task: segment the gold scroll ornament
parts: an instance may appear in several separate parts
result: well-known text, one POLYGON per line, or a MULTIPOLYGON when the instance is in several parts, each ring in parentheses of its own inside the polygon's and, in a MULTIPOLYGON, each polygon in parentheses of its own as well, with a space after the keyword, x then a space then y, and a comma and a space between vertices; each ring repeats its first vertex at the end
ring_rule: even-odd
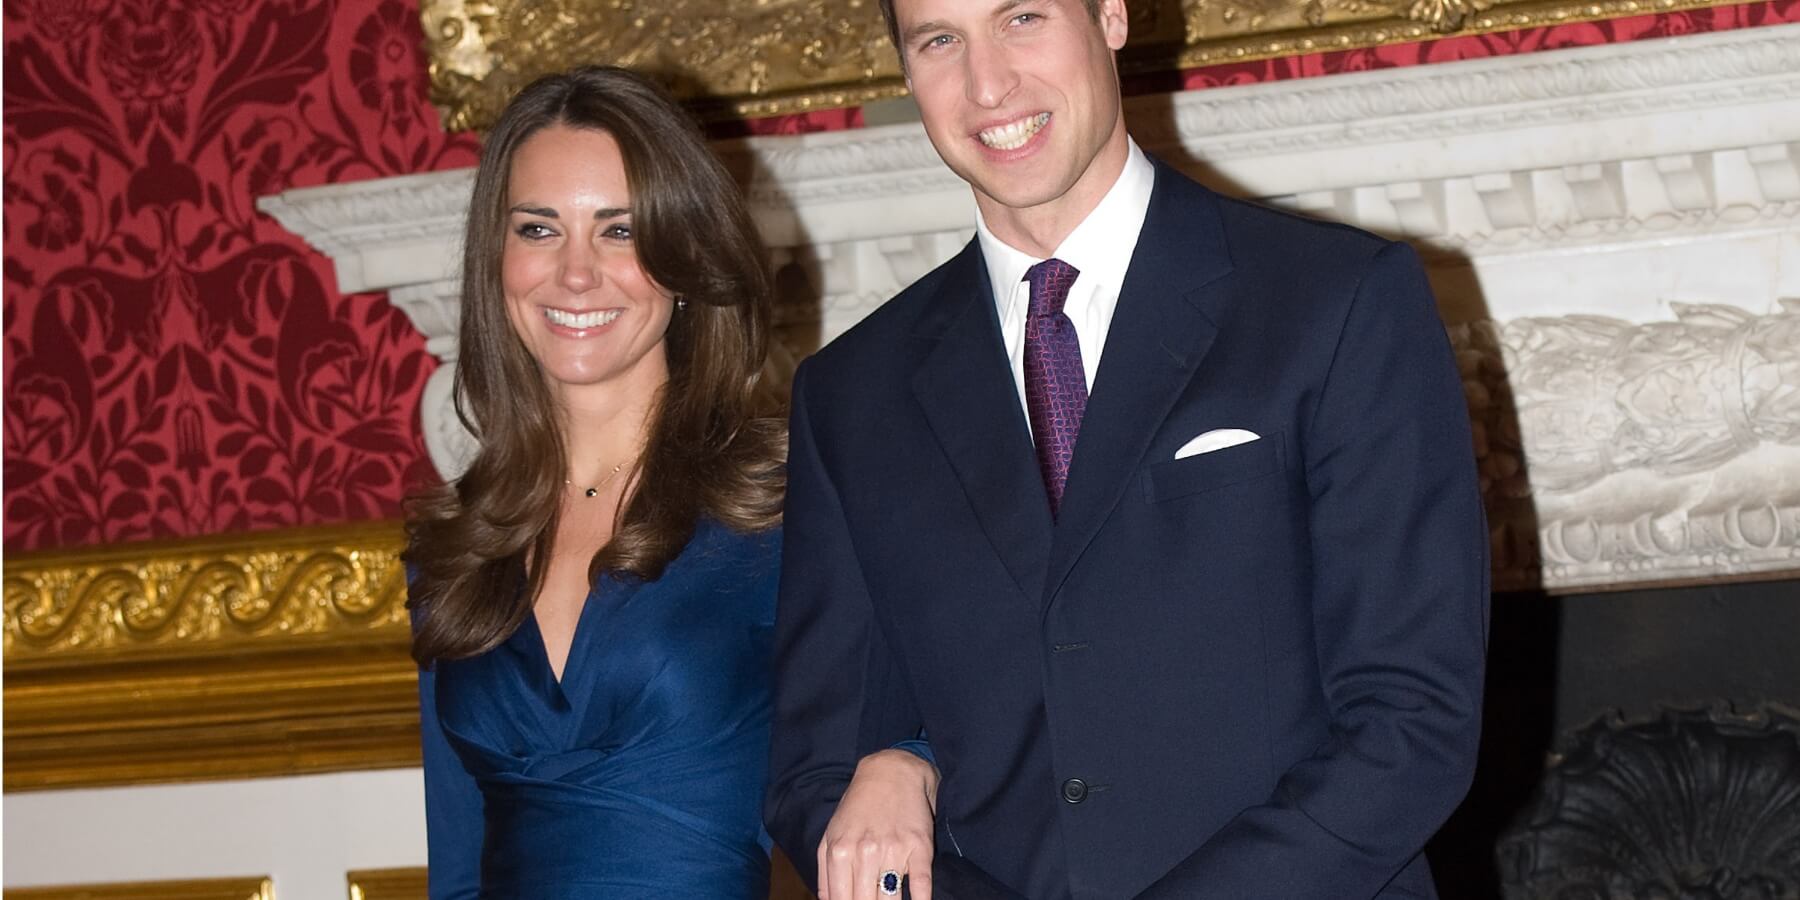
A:
MULTIPOLYGON (((485 129, 511 95, 539 75, 589 63, 615 64, 659 76, 706 120, 743 119, 857 105, 907 93, 876 0, 422 0, 421 15, 430 55, 431 95, 449 130, 485 129)), ((1172 72, 1213 64, 1418 41, 1458 33, 1469 34, 1724 5, 1737 0, 1127 0, 1132 37, 1120 59, 1126 76, 1172 72)))
POLYGON ((418 764, 416 670, 409 659, 401 528, 395 521, 9 556, 4 575, 4 781, 6 790, 244 777, 418 764))

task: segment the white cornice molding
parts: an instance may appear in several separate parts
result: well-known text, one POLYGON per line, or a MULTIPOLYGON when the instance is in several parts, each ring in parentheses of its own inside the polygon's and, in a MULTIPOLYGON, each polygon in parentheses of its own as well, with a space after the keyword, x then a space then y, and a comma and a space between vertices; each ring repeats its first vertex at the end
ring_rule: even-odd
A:
POLYGON ((296 189, 258 199, 257 208, 334 260, 339 290, 347 294, 437 281, 459 275, 461 242, 474 173, 472 168, 296 189))
MULTIPOLYGON (((1126 105, 1135 133, 1148 150, 1177 146, 1212 163, 1237 157, 1378 144, 1448 136, 1465 138, 1528 126, 1603 123, 1608 120, 1800 96, 1800 23, 1537 53, 1132 98, 1126 105)), ((963 187, 954 174, 943 168, 919 125, 903 124, 868 129, 722 142, 719 148, 725 158, 754 157, 755 185, 831 185, 838 179, 941 173, 942 183, 963 187)), ((1706 134, 1688 141, 1694 148, 1715 145, 1717 135, 1706 134)))
MULTIPOLYGON (((1422 238, 1463 253, 1513 252, 1539 242, 1581 238, 1574 221, 1601 222, 1585 230, 1603 238, 1624 232, 1704 230, 1772 216, 1765 211, 1713 217, 1676 204, 1680 220, 1592 210, 1538 209, 1482 187, 1565 177, 1564 170, 1642 162, 1711 177, 1713 159, 1722 149, 1762 156, 1747 166, 1762 192, 1748 201, 1761 206, 1800 198, 1800 24, 1135 98, 1129 105, 1139 142, 1219 187, 1371 228, 1422 238), (1484 222, 1430 214, 1430 202, 1457 180, 1474 182, 1488 212, 1484 222), (1366 201, 1370 188, 1398 198, 1426 198, 1408 210, 1366 201), (1669 115, 1680 113, 1684 127, 1668 128, 1669 115), (1517 208, 1522 221, 1495 214, 1517 208)), ((744 184, 759 223, 772 247, 789 247, 965 229, 973 226, 973 203, 966 185, 943 165, 917 123, 848 131, 722 141, 715 147, 744 184)), ((452 277, 473 173, 466 169, 288 191, 259 201, 259 207, 336 260, 341 290, 373 290, 452 277)), ((1712 190, 1710 198, 1743 206, 1747 199, 1712 190)))
MULTIPOLYGON (((1650 158, 1730 146, 1759 146, 1800 140, 1800 23, 1665 39, 1132 98, 1126 110, 1140 144, 1205 180, 1240 194, 1269 197, 1361 185, 1536 169, 1605 160, 1650 158), (1674 113, 1690 115, 1685 129, 1645 128, 1643 122, 1674 113), (1364 158, 1319 166, 1319 154, 1339 154, 1354 148, 1364 158), (1745 116, 1735 107, 1765 106, 1759 115, 1745 116)), ((920 231, 965 227, 972 223, 967 187, 938 161, 920 125, 906 124, 852 131, 722 142, 717 149, 745 179, 752 202, 777 222, 796 216, 811 241, 861 238, 878 223, 822 214, 835 205, 886 201, 915 206, 923 198, 941 210, 920 231)))
MULTIPOLYGON (((1184 149, 1211 162, 1248 156, 1451 137, 1463 140, 1520 128, 1605 125, 1614 120, 1800 97, 1800 24, 1770 27, 1425 66, 1358 72, 1329 78, 1280 81, 1260 91, 1251 85, 1176 95, 1173 135, 1184 149)), ((1718 133, 1672 137, 1666 146, 1637 147, 1635 152, 1651 154, 1716 146, 1718 133)))
MULTIPOLYGON (((1235 193, 1280 200, 1299 197, 1298 207, 1378 229, 1389 223, 1361 220, 1354 204, 1304 199, 1320 192, 1382 186, 1432 197, 1436 181, 1483 178, 1490 182, 1575 166, 1670 158, 1734 147, 1781 157, 1759 166, 1768 200, 1800 200, 1793 164, 1800 135, 1800 30, 1800 23, 1709 34, 1136 98, 1130 104, 1134 131, 1146 148, 1235 193), (1645 121, 1683 113, 1683 128, 1647 127, 1645 121)), ((973 225, 973 204, 965 184, 943 166, 917 123, 848 131, 722 141, 715 147, 744 183, 765 236, 778 247, 963 229, 973 225), (883 205, 883 216, 867 215, 871 202, 883 205)), ((343 291, 379 289, 451 276, 473 173, 468 169, 294 190, 260 200, 259 207, 336 260, 343 291)), ((1444 230, 1444 246, 1473 253, 1485 250, 1484 237, 1444 230)), ((1558 241, 1568 221, 1553 209, 1542 222, 1508 222, 1506 227, 1541 225, 1558 241)), ((1493 245, 1515 250, 1520 238, 1500 236, 1493 245)), ((1689 216, 1697 227, 1710 227, 1706 216, 1689 216)))

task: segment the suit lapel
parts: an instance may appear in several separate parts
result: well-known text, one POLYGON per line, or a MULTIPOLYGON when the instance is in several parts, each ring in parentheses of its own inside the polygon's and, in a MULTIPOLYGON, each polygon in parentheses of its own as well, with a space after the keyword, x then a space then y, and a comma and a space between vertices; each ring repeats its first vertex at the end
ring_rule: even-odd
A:
POLYGON ((1228 298, 1230 259, 1219 220, 1217 197, 1159 162, 1149 209, 1119 297, 1076 446, 1050 553, 1050 565, 1042 598, 1046 609, 1141 465, 1148 445, 1211 347, 1228 298))
POLYGON ((933 307, 921 321, 918 336, 932 342, 912 383, 918 401, 992 547, 1024 595, 1031 602, 1041 594, 1050 551, 1051 520, 1028 429, 1000 337, 998 320, 978 243, 972 240, 946 272, 933 307))

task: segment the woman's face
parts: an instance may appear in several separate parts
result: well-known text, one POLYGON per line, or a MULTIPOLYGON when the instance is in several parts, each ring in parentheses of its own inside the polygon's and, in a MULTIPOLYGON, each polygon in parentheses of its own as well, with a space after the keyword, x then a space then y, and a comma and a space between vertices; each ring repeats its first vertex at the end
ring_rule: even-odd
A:
POLYGON ((508 183, 508 208, 502 265, 503 292, 511 325, 563 399, 588 390, 655 389, 667 380, 665 337, 674 308, 673 298, 641 268, 633 241, 631 199, 621 152, 615 139, 607 132, 556 125, 537 131, 516 150, 508 183))

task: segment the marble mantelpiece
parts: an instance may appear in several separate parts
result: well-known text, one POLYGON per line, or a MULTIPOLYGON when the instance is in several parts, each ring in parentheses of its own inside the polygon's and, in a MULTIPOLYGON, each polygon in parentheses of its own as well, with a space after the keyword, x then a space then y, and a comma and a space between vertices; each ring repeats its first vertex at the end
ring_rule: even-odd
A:
MULTIPOLYGON (((1800 24, 1132 99, 1127 106, 1134 134, 1146 149, 1226 192, 1411 240, 1424 253, 1465 378, 1494 539, 1496 587, 1571 591, 1651 583, 1770 577, 1800 571, 1800 24)), ((792 355, 830 339, 961 246, 974 227, 969 191, 939 161, 917 124, 721 143, 716 147, 742 182, 788 289, 779 317, 792 355)), ((262 199, 261 207, 334 259, 343 291, 388 290, 446 362, 454 361, 458 255, 470 170, 301 189, 262 199)), ((429 381, 421 412, 428 445, 441 470, 456 472, 468 445, 450 407, 450 366, 429 381)))

